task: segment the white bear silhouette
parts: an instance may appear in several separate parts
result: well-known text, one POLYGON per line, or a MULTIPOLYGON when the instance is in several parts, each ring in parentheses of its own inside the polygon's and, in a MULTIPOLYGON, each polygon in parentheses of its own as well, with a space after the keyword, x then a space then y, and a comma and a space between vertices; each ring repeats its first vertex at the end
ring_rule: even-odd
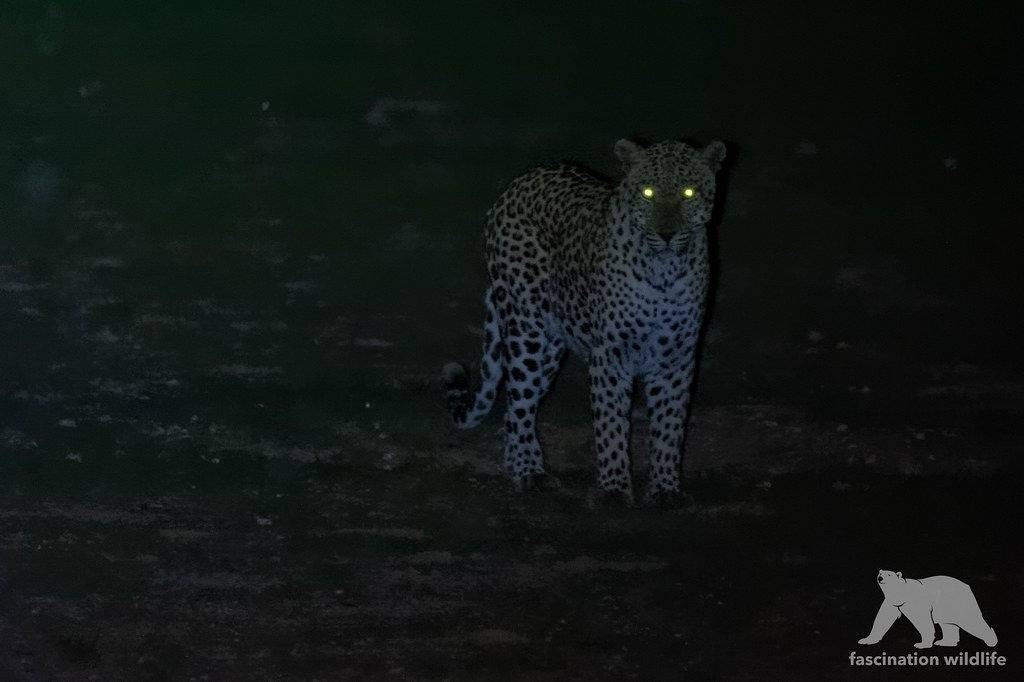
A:
POLYGON ((961 581, 947 576, 936 576, 920 579, 904 579, 901 572, 880 570, 876 578, 885 598, 875 619, 871 632, 867 637, 859 640, 859 644, 875 644, 882 638, 901 614, 906 616, 920 633, 921 641, 913 646, 917 648, 928 648, 932 646, 955 646, 959 641, 959 633, 961 629, 977 637, 993 648, 998 642, 995 631, 984 620, 976 599, 970 587, 961 581), (938 641, 934 641, 935 623, 940 626, 942 636, 938 641))

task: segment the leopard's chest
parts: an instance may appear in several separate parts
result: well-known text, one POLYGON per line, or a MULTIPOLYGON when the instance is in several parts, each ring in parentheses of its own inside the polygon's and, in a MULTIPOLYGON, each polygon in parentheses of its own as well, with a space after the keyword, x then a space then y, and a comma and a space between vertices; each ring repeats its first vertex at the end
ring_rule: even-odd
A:
POLYGON ((555 329, 576 353, 586 356, 596 346, 616 346, 635 369, 639 369, 659 360, 672 350, 681 351, 694 344, 700 326, 707 286, 706 256, 696 252, 687 258, 667 258, 660 264, 649 260, 632 244, 613 243, 612 238, 618 232, 614 226, 597 232, 598 240, 571 240, 554 248, 545 294, 550 310, 548 329, 555 329))
POLYGON ((695 345, 701 322, 703 302, 694 295, 679 296, 680 291, 660 292, 642 283, 628 282, 607 290, 597 288, 582 296, 568 296, 558 299, 550 325, 558 329, 572 351, 585 358, 597 346, 616 348, 630 370, 640 373, 677 364, 676 356, 687 355, 695 345))

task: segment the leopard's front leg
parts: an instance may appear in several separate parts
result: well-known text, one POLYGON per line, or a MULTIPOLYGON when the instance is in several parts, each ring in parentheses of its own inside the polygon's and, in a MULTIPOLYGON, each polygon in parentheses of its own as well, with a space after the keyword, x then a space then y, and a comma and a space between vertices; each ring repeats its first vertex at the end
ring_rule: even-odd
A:
POLYGON ((649 450, 649 478, 644 497, 647 502, 663 497, 677 497, 680 492, 680 464, 690 397, 690 389, 693 376, 693 365, 692 360, 671 371, 666 371, 646 378, 644 390, 648 413, 650 441, 649 450))
POLYGON ((595 444, 598 468, 598 486, 603 493, 621 494, 627 503, 633 503, 633 489, 628 452, 630 403, 632 394, 632 377, 623 366, 621 349, 603 347, 592 351, 589 363, 592 414, 594 422, 595 444))

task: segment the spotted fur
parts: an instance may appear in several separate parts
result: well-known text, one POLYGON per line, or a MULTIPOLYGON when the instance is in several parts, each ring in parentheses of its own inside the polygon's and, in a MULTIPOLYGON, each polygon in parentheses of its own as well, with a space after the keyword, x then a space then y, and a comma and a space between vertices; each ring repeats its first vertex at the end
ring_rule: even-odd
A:
POLYGON ((443 376, 457 427, 475 427, 491 408, 503 377, 506 382, 505 448, 504 465, 512 479, 521 484, 545 472, 537 434, 538 407, 567 348, 588 360, 599 488, 632 498, 633 489, 627 450, 630 406, 634 381, 641 380, 650 421, 650 461, 647 497, 680 492, 679 466, 698 339, 704 313, 709 274, 707 224, 711 216, 718 171, 727 149, 717 140, 701 150, 673 140, 645 148, 621 139, 614 148, 625 169, 625 177, 614 186, 572 166, 535 169, 515 179, 487 214, 486 247, 490 284, 485 297, 487 312, 480 388, 471 392, 466 372, 457 364, 446 365, 443 376), (693 197, 682 194, 689 187, 693 197))

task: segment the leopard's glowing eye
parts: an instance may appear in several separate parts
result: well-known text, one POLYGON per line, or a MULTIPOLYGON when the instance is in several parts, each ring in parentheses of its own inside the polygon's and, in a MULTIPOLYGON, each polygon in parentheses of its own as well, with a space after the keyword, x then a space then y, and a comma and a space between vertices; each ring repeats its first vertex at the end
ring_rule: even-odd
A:
POLYGON ((642 190, 642 194, 645 198, 650 199, 654 197, 655 191, 653 187, 649 186, 645 186, 642 190))
POLYGON ((688 199, 690 199, 696 196, 696 192, 694 188, 690 187, 685 187, 682 191, 683 196, 688 199))

